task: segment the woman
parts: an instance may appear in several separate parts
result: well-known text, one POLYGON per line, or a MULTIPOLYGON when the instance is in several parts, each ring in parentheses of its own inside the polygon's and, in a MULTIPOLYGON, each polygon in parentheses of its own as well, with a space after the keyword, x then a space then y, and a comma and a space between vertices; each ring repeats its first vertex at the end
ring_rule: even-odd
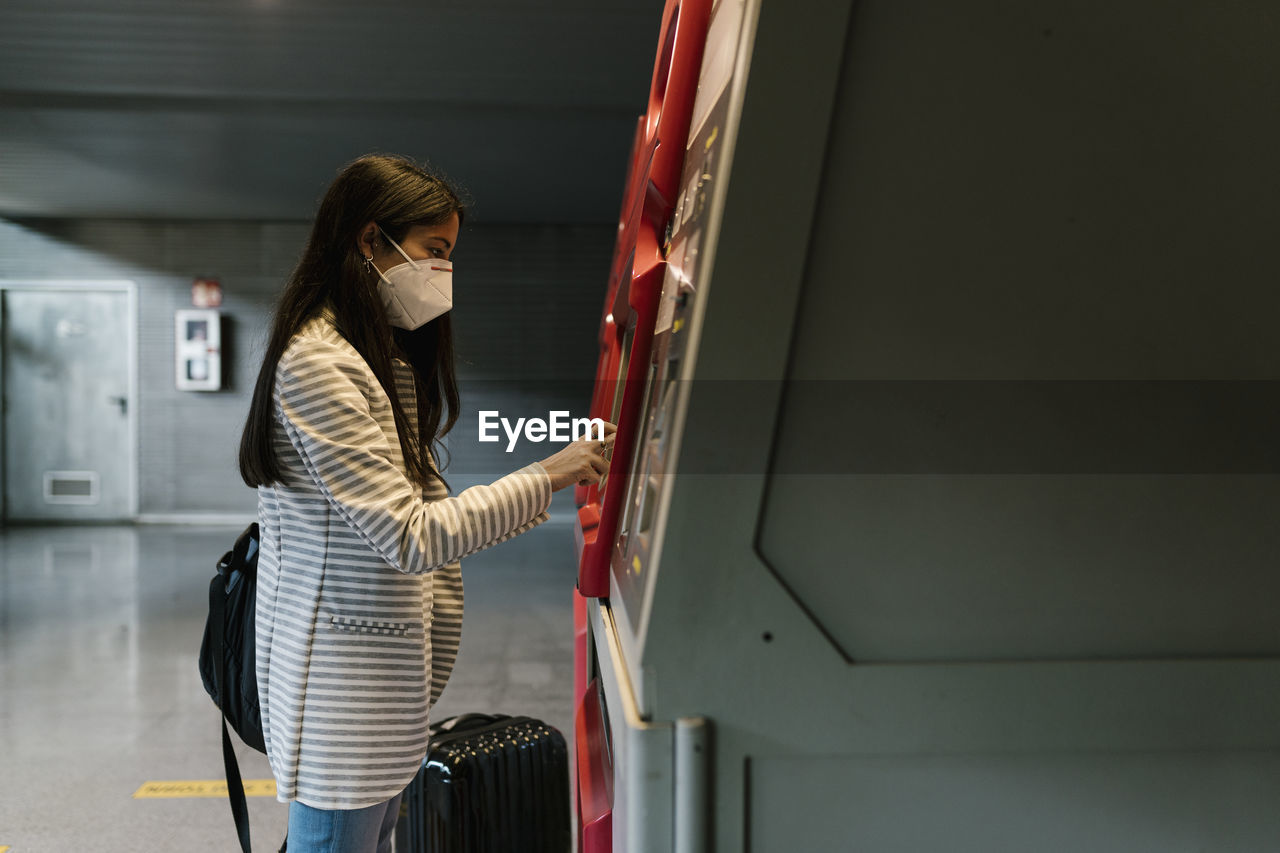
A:
POLYGON ((258 573, 256 658, 264 737, 280 800, 289 802, 290 853, 388 851, 400 798, 427 752, 427 712, 444 687, 457 654, 463 613, 459 559, 545 522, 552 492, 572 484, 593 482, 605 473, 614 428, 607 424, 605 441, 578 440, 541 462, 451 498, 430 447, 455 424, 458 409, 450 320, 452 255, 465 210, 448 184, 403 157, 369 156, 349 164, 338 176, 321 203, 305 253, 283 291, 240 445, 240 469, 245 482, 258 489, 261 544, 258 573))

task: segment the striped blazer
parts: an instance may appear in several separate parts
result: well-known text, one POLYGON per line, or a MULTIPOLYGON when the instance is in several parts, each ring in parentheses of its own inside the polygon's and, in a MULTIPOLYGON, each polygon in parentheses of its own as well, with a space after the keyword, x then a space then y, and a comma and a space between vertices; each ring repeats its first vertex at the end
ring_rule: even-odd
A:
MULTIPOLYGON (((427 713, 448 680, 460 643, 463 599, 459 559, 546 522, 552 491, 548 474, 537 462, 485 486, 474 486, 451 498, 439 482, 424 492, 408 480, 389 399, 363 359, 323 314, 307 323, 291 341, 276 371, 274 444, 283 472, 281 481, 257 490, 261 543, 256 620, 256 664, 265 741, 279 799, 325 809, 353 809, 384 802, 407 787, 427 752, 427 713)), ((396 361, 397 393, 415 430, 417 417, 411 368, 396 361)))

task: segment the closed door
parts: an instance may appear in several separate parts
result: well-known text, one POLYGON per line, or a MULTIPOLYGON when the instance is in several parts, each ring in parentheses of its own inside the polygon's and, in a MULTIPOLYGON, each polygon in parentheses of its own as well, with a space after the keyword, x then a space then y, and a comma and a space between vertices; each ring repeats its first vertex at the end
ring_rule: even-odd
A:
POLYGON ((131 419, 129 293, 121 290, 63 289, 4 289, 3 371, 4 389, 5 516, 7 520, 122 520, 133 514, 131 419))

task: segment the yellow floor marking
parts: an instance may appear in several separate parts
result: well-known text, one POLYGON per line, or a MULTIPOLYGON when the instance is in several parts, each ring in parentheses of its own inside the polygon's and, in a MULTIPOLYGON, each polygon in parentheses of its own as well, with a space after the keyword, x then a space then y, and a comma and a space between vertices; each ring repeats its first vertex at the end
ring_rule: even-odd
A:
POLYGON ((9 846, 0 846, 0 853, 6 853, 10 848, 9 846))
MULTIPOLYGON (((186 798, 209 797, 225 798, 228 794, 226 780, 210 780, 206 781, 150 781, 145 783, 133 794, 133 798, 186 798)), ((274 797, 276 793, 276 782, 272 779, 265 780, 244 780, 243 784, 246 796, 274 797)), ((0 848, 0 853, 4 853, 7 848, 0 848)))

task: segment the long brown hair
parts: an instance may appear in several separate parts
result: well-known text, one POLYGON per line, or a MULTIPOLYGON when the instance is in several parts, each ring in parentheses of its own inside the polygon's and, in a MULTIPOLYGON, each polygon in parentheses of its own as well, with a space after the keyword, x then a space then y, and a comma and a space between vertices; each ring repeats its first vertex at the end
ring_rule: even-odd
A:
POLYGON ((412 225, 441 225, 457 214, 461 223, 466 208, 446 181, 406 157, 371 155, 359 158, 343 168, 323 198, 302 258, 286 283, 277 306, 263 363, 256 383, 238 454, 241 476, 249 487, 269 485, 281 479, 281 468, 271 439, 274 419, 274 384, 278 363, 294 335, 326 306, 331 307, 337 331, 355 348, 368 365, 391 401, 397 432, 410 478, 424 488, 437 478, 449 488, 439 470, 432 466, 427 450, 453 427, 460 413, 449 311, 413 332, 391 328, 356 244, 360 229, 373 220, 394 240, 401 243, 412 225), (403 357, 414 369, 419 432, 413 436, 395 386, 392 355, 403 357))

